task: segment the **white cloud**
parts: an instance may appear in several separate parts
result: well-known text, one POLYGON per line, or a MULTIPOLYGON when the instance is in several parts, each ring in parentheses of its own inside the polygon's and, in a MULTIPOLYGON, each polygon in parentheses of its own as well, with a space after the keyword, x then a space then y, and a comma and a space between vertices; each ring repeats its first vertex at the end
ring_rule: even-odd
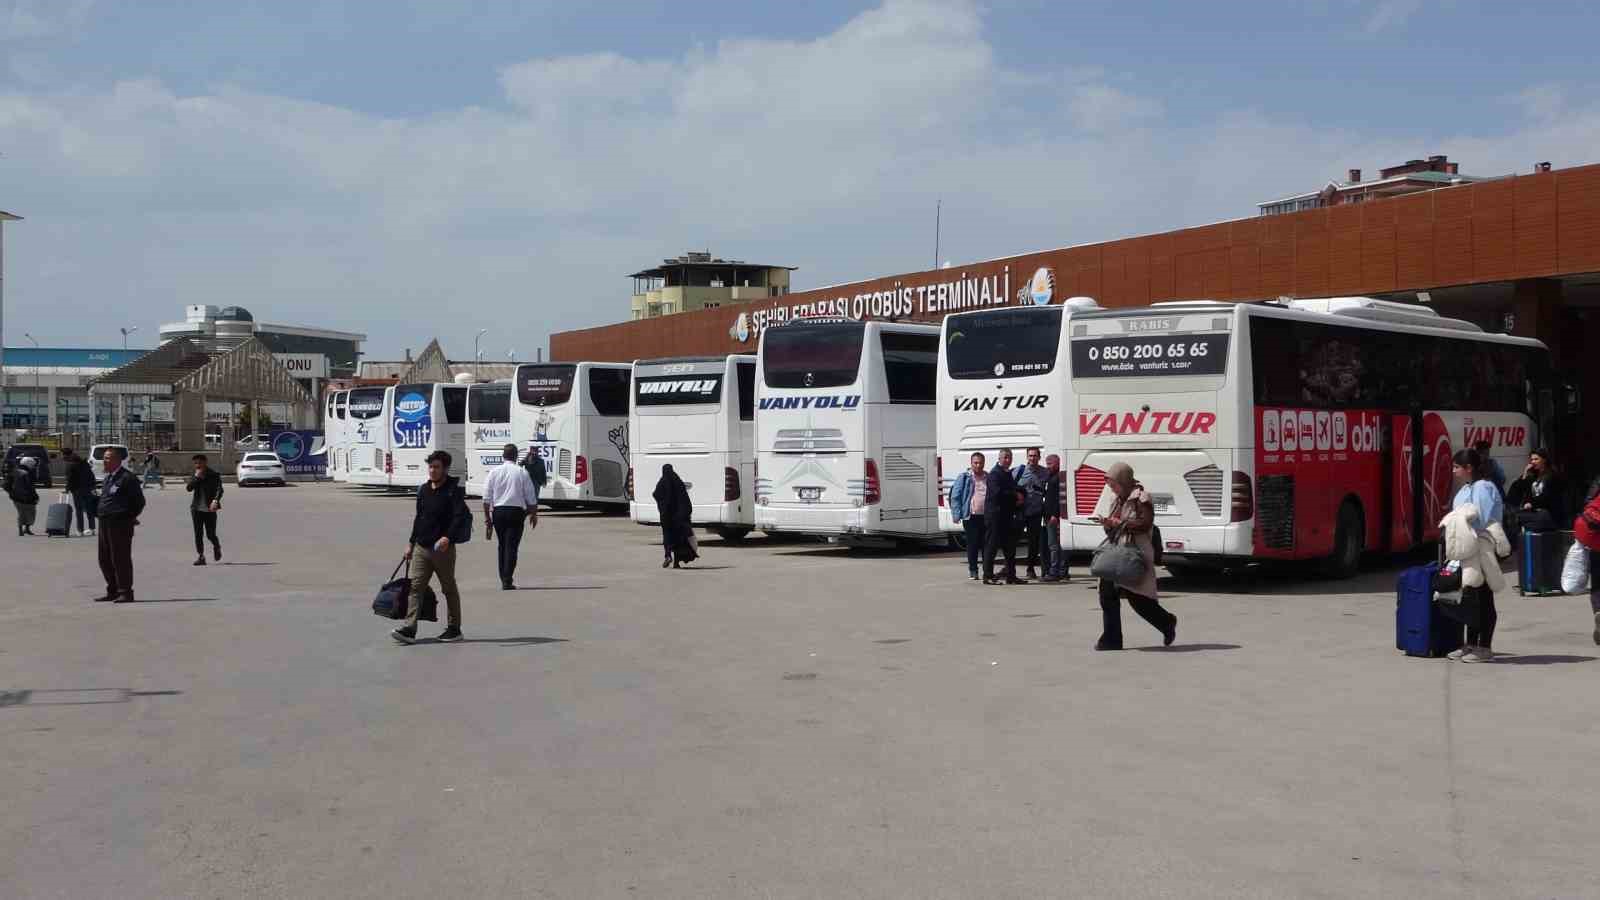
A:
POLYGON ((43 38, 76 31, 83 25, 93 4, 93 0, 0 0, 0 41, 10 41, 43 38))
POLYGON ((1369 12, 1365 24, 1365 30, 1369 33, 1377 33, 1393 28, 1402 28, 1422 8, 1421 0, 1379 0, 1369 12))
POLYGON ((1600 144, 1600 106, 1575 106, 1557 119, 1473 135, 1339 133, 1246 111, 1182 127, 1164 121, 1160 104, 1109 83, 1115 76, 1089 67, 1042 77, 1008 71, 997 58, 973 5, 894 0, 812 40, 734 39, 654 59, 599 53, 535 59, 503 69, 497 102, 410 118, 385 118, 335 106, 224 87, 187 95, 154 81, 131 79, 106 90, 0 91, 0 206, 28 218, 7 228, 7 319, 59 345, 104 343, 127 323, 148 334, 186 303, 241 303, 268 321, 317 323, 370 332, 374 354, 392 354, 438 333, 461 356, 479 327, 529 355, 548 331, 623 320, 628 308, 626 272, 692 247, 747 259, 798 265, 796 289, 924 267, 930 260, 934 201, 943 198, 943 255, 956 262, 1249 215, 1257 201, 1319 184, 1353 165, 1376 166, 1436 147, 1474 173, 1510 171, 1600 144))

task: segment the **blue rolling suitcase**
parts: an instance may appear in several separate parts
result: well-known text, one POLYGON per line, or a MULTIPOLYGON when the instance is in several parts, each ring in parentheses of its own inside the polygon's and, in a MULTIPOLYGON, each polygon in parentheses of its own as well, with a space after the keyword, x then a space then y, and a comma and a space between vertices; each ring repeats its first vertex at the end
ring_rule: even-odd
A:
POLYGON ((1560 575, 1568 549, 1574 541, 1573 531, 1523 531, 1521 557, 1519 564, 1519 592, 1524 595, 1545 595, 1562 593, 1560 585, 1560 575))
POLYGON ((1459 648, 1463 641, 1463 626, 1438 613, 1433 602, 1433 579, 1439 568, 1437 562, 1405 569, 1397 580, 1396 647, 1408 656, 1425 657, 1441 657, 1459 648))

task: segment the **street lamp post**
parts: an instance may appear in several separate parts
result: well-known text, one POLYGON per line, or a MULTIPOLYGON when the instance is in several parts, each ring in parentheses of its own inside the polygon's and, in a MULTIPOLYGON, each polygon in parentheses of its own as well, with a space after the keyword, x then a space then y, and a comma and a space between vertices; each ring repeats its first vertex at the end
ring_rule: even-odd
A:
POLYGON ((139 331, 138 326, 134 326, 130 327, 125 327, 118 329, 121 333, 123 346, 122 348, 125 352, 128 348, 128 336, 133 333, 139 331))
MULTIPOLYGON (((40 390, 40 365, 36 356, 34 367, 35 381, 34 390, 31 398, 29 416, 30 426, 33 422, 34 416, 33 408, 35 403, 42 407, 46 405, 38 397, 40 390)), ((40 349, 39 341, 29 333, 25 332, 24 337, 31 342, 36 350, 40 349)))

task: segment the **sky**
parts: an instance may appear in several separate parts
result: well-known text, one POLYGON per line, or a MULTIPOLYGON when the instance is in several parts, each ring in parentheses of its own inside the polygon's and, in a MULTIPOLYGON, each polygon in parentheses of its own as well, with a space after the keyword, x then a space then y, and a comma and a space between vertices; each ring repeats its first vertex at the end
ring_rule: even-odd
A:
POLYGON ((122 326, 146 345, 189 304, 245 305, 262 321, 366 332, 368 359, 394 358, 438 335, 452 358, 470 358, 480 328, 485 359, 531 359, 552 332, 627 319, 632 272, 694 248, 748 261, 796 266, 795 291, 932 266, 935 204, 943 203, 940 261, 964 262, 1249 216, 1259 201, 1317 188, 1343 174, 1443 152, 1470 174, 1493 175, 1600 162, 1600 102, 1592 56, 1600 15, 1586 2, 1506 3, 1430 0, 1319 0, 1239 3, 890 0, 880 3, 588 2, 95 2, 91 0, 0 0, 0 208, 26 218, 5 227, 5 344, 28 331, 47 346, 120 346, 122 326))

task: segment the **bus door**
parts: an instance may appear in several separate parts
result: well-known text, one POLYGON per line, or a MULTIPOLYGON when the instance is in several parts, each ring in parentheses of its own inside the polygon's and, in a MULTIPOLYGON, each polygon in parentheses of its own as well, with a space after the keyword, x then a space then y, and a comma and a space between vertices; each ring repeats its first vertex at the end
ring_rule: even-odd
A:
POLYGON ((1391 431, 1397 436, 1391 469, 1395 528, 1395 536, 1391 545, 1398 550, 1404 550, 1438 539, 1439 532, 1438 522, 1449 508, 1453 481, 1451 438, 1445 421, 1438 413, 1415 410, 1410 413, 1391 415, 1391 431))

